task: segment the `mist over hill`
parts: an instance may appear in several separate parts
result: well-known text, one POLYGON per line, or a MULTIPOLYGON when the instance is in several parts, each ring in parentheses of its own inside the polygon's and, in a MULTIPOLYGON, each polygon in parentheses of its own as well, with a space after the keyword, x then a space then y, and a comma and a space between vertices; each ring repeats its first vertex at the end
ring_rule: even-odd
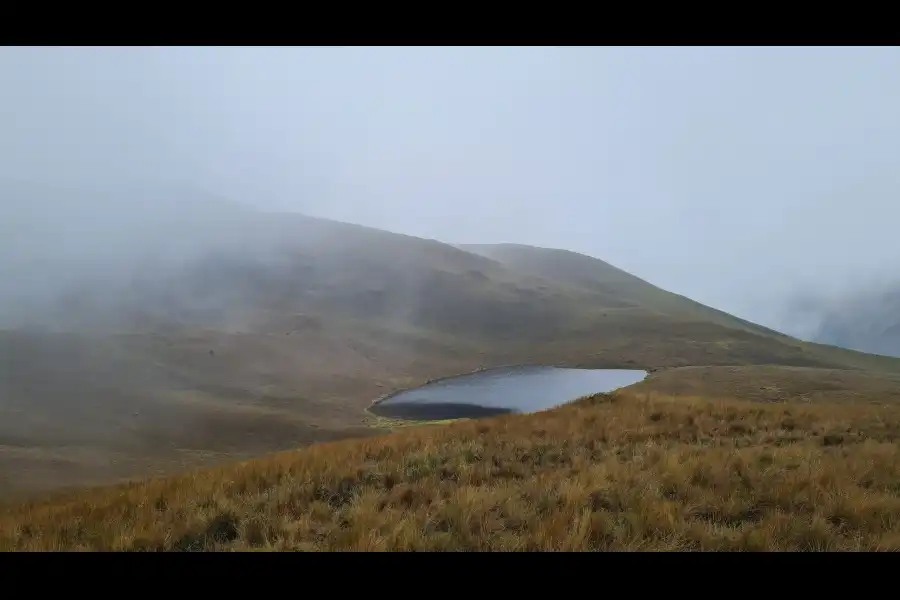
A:
POLYGON ((266 331, 272 319, 295 313, 327 313, 342 317, 374 318, 440 328, 479 328, 490 318, 500 330, 511 311, 524 311, 518 318, 542 317, 541 323, 560 319, 565 304, 531 288, 519 290, 512 283, 521 279, 494 262, 436 242, 302 215, 258 212, 181 190, 76 188, 72 186, 29 195, 17 190, 3 192, 27 208, 4 224, 9 233, 2 240, 4 254, 13 258, 4 262, 0 302, 0 324, 8 328, 23 327, 73 331, 145 331, 160 327, 209 328, 244 331, 266 331), (460 307, 486 293, 503 302, 505 313, 488 308, 468 316, 471 322, 457 314, 460 307), (509 287, 486 290, 492 278, 509 287))
POLYGON ((815 327, 809 337, 815 341, 861 351, 900 357, 900 283, 869 286, 864 287, 838 297, 818 299, 808 303, 808 314, 814 316, 815 327))
MULTIPOLYGON (((452 244, 294 213, 262 212, 224 198, 183 187, 152 185, 108 185, 52 181, 6 184, 0 190, 14 217, 5 221, 0 247, 6 257, 0 282, 0 328, 91 333, 172 333, 200 330, 240 333, 283 334, 311 323, 365 323, 383 330, 429 332, 482 343, 558 342, 560 337, 604 330, 660 327, 676 322, 748 333, 793 348, 792 338, 659 288, 599 259, 569 251, 514 244, 452 244)), ((842 331, 833 317, 831 330, 842 331)))

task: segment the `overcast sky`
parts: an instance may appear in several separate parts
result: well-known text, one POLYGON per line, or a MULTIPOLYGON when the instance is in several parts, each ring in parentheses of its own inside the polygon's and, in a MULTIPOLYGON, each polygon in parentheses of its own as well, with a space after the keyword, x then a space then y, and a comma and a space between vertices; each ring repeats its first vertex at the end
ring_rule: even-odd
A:
POLYGON ((790 291, 842 285, 856 277, 900 267, 900 48, 602 48, 420 48, 231 48, 0 48, 0 178, 76 177, 99 181, 136 179, 201 187, 262 208, 289 209, 452 242, 513 242, 566 248, 599 257, 666 288, 745 317, 772 324, 790 291))

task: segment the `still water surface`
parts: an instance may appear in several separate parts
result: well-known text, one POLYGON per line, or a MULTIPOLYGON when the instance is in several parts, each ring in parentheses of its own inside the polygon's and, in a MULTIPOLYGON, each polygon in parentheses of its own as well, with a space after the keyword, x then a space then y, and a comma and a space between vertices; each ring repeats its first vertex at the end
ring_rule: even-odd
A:
POLYGON ((372 407, 371 412, 385 417, 427 420, 486 416, 511 412, 526 413, 549 409, 590 394, 607 392, 639 382, 646 377, 646 372, 639 370, 579 369, 528 366, 495 369, 443 380, 402 392, 372 407))

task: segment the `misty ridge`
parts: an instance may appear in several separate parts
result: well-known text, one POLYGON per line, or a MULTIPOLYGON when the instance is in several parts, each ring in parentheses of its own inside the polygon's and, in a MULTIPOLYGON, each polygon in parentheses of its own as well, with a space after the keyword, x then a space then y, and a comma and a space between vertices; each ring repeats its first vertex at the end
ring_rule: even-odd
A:
POLYGON ((861 351, 892 356, 900 356, 900 282, 889 276, 877 281, 872 281, 856 286, 847 285, 839 293, 800 296, 793 298, 786 311, 786 319, 791 319, 804 338, 814 341, 861 351))
MULTIPOLYGON (((536 336, 551 336, 567 325, 565 301, 541 294, 541 281, 528 290, 509 282, 509 302, 494 305, 470 294, 495 266, 494 257, 508 260, 503 246, 460 244, 460 255, 446 258, 455 268, 464 253, 469 269, 459 272, 411 268, 416 259, 406 247, 389 250, 396 234, 294 213, 263 212, 227 198, 186 186, 145 181, 104 185, 91 181, 47 178, 39 181, 4 181, 0 187, 6 216, 0 225, 0 329, 111 333, 211 329, 236 332, 280 332, 321 322, 322 315, 383 319, 390 323, 453 329, 461 326, 475 334, 485 329, 496 335, 527 322, 536 336), (372 241, 384 237, 387 255, 366 261, 372 241)), ((900 355, 900 286, 889 275, 818 292, 795 293, 780 309, 782 330, 807 340, 886 355, 900 355)), ((633 277, 621 271, 606 283, 589 285, 591 293, 600 294, 629 285, 633 277)), ((413 238, 440 253, 455 251, 442 243, 413 238)), ((610 295, 604 306, 627 308, 629 303, 610 295)), ((555 255, 536 253, 530 260, 549 260, 555 255)), ((520 254, 528 248, 512 245, 507 253, 520 254)), ((532 262, 517 264, 526 274, 532 262)), ((576 272, 576 282, 590 279, 576 272)))
POLYGON ((538 316, 548 332, 565 317, 557 298, 544 298, 510 284, 506 288, 512 302, 494 307, 482 304, 475 312, 465 306, 478 300, 467 295, 500 266, 490 260, 437 242, 291 213, 260 212, 222 198, 190 189, 149 184, 108 186, 68 182, 6 185, 2 193, 12 218, 4 220, 2 280, 0 287, 0 328, 84 332, 158 331, 203 328, 231 331, 269 332, 291 327, 284 317, 324 313, 363 318, 377 317, 402 324, 451 327, 463 321, 468 329, 496 331, 538 316), (396 240, 413 239, 431 255, 417 268, 423 258, 396 240), (443 260, 450 270, 431 268, 443 260), (470 265, 461 272, 452 272, 460 265, 470 265))
POLYGON ((2 186, 6 216, 0 241, 4 257, 0 287, 0 326, 73 330, 120 328, 143 316, 176 322, 194 317, 207 317, 239 307, 241 289, 223 296, 224 289, 210 287, 230 266, 253 257, 263 261, 265 248, 253 253, 254 229, 241 227, 251 213, 246 209, 210 195, 157 185, 107 186, 70 182, 19 182, 2 186))

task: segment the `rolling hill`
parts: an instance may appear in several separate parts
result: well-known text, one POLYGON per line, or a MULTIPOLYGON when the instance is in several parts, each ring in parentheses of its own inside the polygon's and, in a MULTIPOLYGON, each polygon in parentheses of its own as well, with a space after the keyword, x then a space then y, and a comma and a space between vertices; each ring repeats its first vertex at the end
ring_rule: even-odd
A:
POLYGON ((605 303, 613 307, 651 310, 665 315, 697 320, 705 320, 733 328, 740 328, 755 333, 785 338, 783 334, 704 305, 683 296, 668 292, 648 282, 596 258, 566 250, 545 248, 516 244, 480 244, 476 245, 461 245, 460 248, 491 258, 517 271, 546 279, 572 288, 587 290, 603 298, 605 303))
POLYGON ((195 204, 182 199, 134 214, 107 201, 102 226, 68 233, 64 244, 37 210, 15 228, 18 263, 5 265, 7 280, 24 282, 17 292, 6 287, 0 346, 0 493, 10 494, 95 483, 148 474, 165 474, 324 441, 378 433, 365 425, 365 409, 376 396, 442 376, 511 363, 536 363, 561 366, 662 368, 695 365, 775 364, 811 368, 857 368, 900 373, 898 360, 801 342, 669 293, 596 259, 565 251, 508 245, 464 247, 296 214, 261 213, 206 198, 195 204), (29 260, 23 240, 55 241, 55 255, 38 243, 41 261, 29 260), (91 248, 68 253, 82 242, 91 248), (40 268, 43 277, 24 277, 40 268))

